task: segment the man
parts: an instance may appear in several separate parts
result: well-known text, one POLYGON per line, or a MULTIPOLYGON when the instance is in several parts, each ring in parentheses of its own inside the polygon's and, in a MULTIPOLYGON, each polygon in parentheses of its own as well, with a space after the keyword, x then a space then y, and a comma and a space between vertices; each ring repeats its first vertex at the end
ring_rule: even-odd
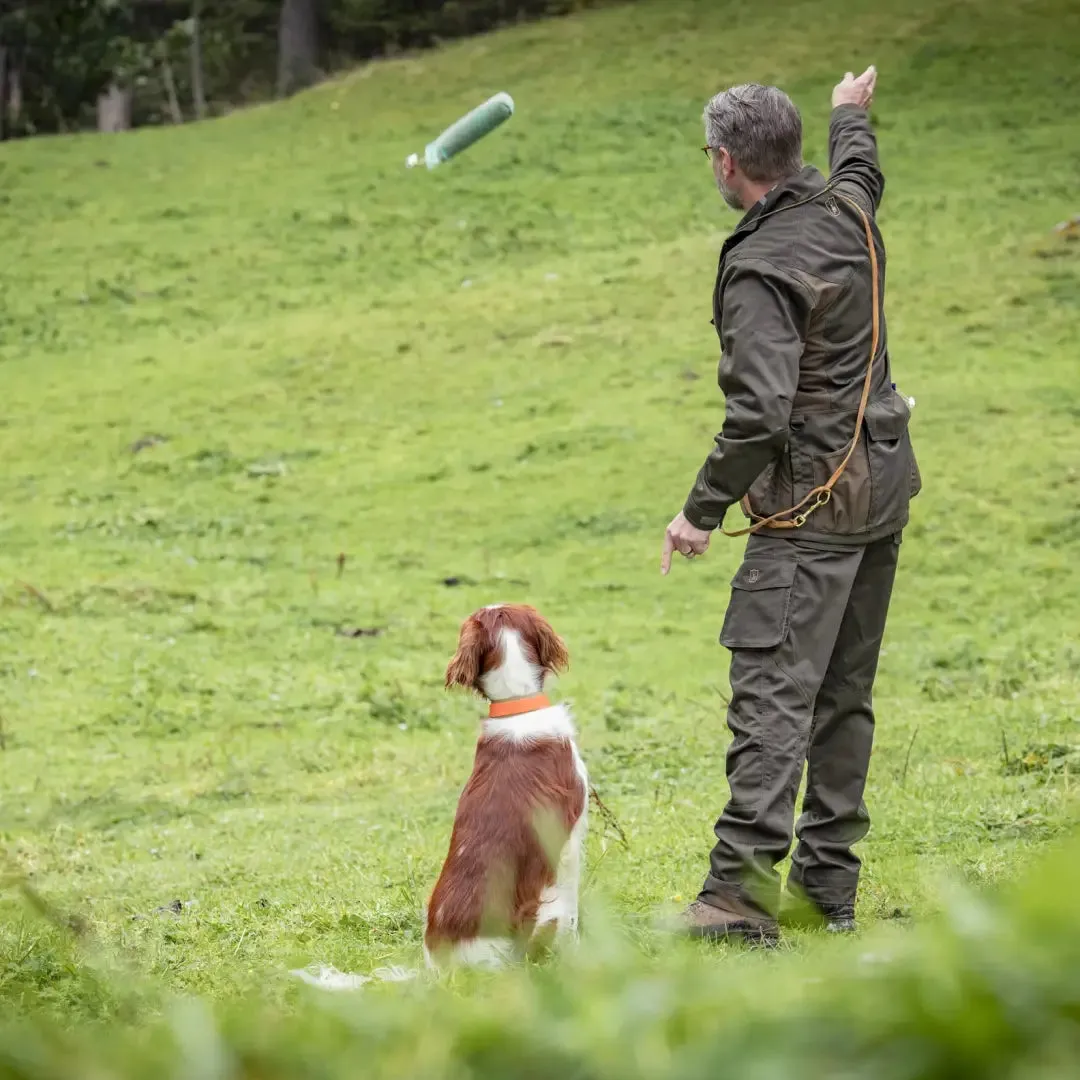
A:
POLYGON ((884 187, 868 115, 877 75, 873 66, 856 79, 849 72, 834 91, 829 137, 830 181, 802 163, 800 115, 785 93, 751 83, 714 96, 705 109, 706 147, 723 200, 746 214, 722 247, 713 301, 713 320, 723 346, 718 379, 726 404, 724 424, 683 508, 665 531, 661 571, 667 575, 674 551, 688 558, 703 554, 730 507, 742 500, 752 526, 742 564, 735 577, 720 640, 731 652, 729 726, 734 736, 726 759, 730 799, 715 826, 716 842, 701 894, 683 915, 684 928, 693 935, 771 940, 777 936, 780 883, 775 867, 789 853, 798 787, 806 764, 807 785, 789 879, 789 892, 834 930, 852 930, 860 862, 851 847, 866 835, 869 821, 863 799, 874 726, 871 695, 908 505, 921 486, 908 432, 909 406, 893 386, 882 312, 885 252, 874 218, 884 187))

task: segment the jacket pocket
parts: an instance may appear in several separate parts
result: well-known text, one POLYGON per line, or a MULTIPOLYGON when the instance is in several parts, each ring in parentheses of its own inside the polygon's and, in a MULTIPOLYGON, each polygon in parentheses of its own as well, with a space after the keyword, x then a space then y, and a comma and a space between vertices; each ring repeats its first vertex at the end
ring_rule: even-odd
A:
POLYGON ((730 649, 772 649, 781 644, 786 637, 789 620, 791 596, 797 564, 794 560, 747 559, 731 581, 731 597, 719 639, 721 644, 730 649))
POLYGON ((869 402, 865 416, 865 425, 870 473, 870 523, 873 528, 907 516, 909 501, 920 483, 908 431, 910 411, 902 396, 897 393, 869 402))
POLYGON ((792 461, 789 448, 785 447, 773 462, 768 465, 750 487, 748 497, 752 511, 761 517, 768 517, 791 507, 795 501, 792 461))
MULTIPOLYGON (((922 486, 921 473, 912 446, 910 456, 910 475, 909 496, 913 498, 920 493, 922 486)), ((908 437, 910 442, 910 434, 908 437)))
MULTIPOLYGON (((871 471, 867 441, 864 435, 859 440, 846 465, 833 487, 829 502, 816 510, 808 520, 808 527, 814 531, 846 535, 865 531, 869 524, 872 512, 871 471)), ((811 458, 814 487, 824 486, 843 462, 848 451, 846 446, 837 452, 811 458)))

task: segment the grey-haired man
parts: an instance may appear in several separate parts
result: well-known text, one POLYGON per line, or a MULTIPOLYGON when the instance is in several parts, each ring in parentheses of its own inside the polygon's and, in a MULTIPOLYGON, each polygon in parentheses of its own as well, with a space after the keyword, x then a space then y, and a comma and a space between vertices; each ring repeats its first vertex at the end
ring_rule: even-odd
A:
POLYGON ((718 378, 726 403, 724 424, 684 506, 665 531, 661 571, 666 574, 675 550, 689 559, 704 553, 730 507, 740 502, 757 529, 750 537, 733 585, 720 640, 731 652, 729 726, 734 736, 726 759, 730 798, 715 826, 716 841, 700 896, 682 916, 685 929, 700 936, 775 939, 781 892, 776 867, 790 850, 796 798, 805 765, 808 780, 788 887, 833 929, 852 929, 860 865, 851 847, 866 835, 870 822, 863 800, 874 727, 872 690, 908 506, 921 484, 908 433, 909 406, 893 385, 882 308, 886 251, 873 219, 885 187, 867 114, 877 77, 873 66, 856 79, 850 72, 834 90, 829 138, 830 180, 802 162, 801 118, 788 97, 777 88, 750 84, 719 93, 705 107, 706 145, 717 185, 727 204, 746 213, 721 250, 712 315, 723 348, 718 378))

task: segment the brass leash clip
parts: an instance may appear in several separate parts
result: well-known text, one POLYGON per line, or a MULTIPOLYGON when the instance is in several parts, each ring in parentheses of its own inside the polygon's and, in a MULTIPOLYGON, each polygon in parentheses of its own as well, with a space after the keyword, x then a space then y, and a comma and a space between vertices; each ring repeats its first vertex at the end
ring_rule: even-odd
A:
POLYGON ((802 528, 810 514, 817 509, 826 506, 831 500, 831 489, 825 489, 818 494, 816 501, 812 504, 803 512, 797 515, 793 520, 793 524, 795 528, 802 528))

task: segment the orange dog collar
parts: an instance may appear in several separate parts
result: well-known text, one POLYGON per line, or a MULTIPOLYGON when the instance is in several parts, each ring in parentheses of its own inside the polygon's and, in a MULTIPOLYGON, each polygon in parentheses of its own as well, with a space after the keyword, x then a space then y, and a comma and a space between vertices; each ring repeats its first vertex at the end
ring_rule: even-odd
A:
POLYGON ((543 694, 531 696, 512 700, 490 703, 489 718, 498 719, 511 717, 551 707, 551 703, 548 697, 543 694))

